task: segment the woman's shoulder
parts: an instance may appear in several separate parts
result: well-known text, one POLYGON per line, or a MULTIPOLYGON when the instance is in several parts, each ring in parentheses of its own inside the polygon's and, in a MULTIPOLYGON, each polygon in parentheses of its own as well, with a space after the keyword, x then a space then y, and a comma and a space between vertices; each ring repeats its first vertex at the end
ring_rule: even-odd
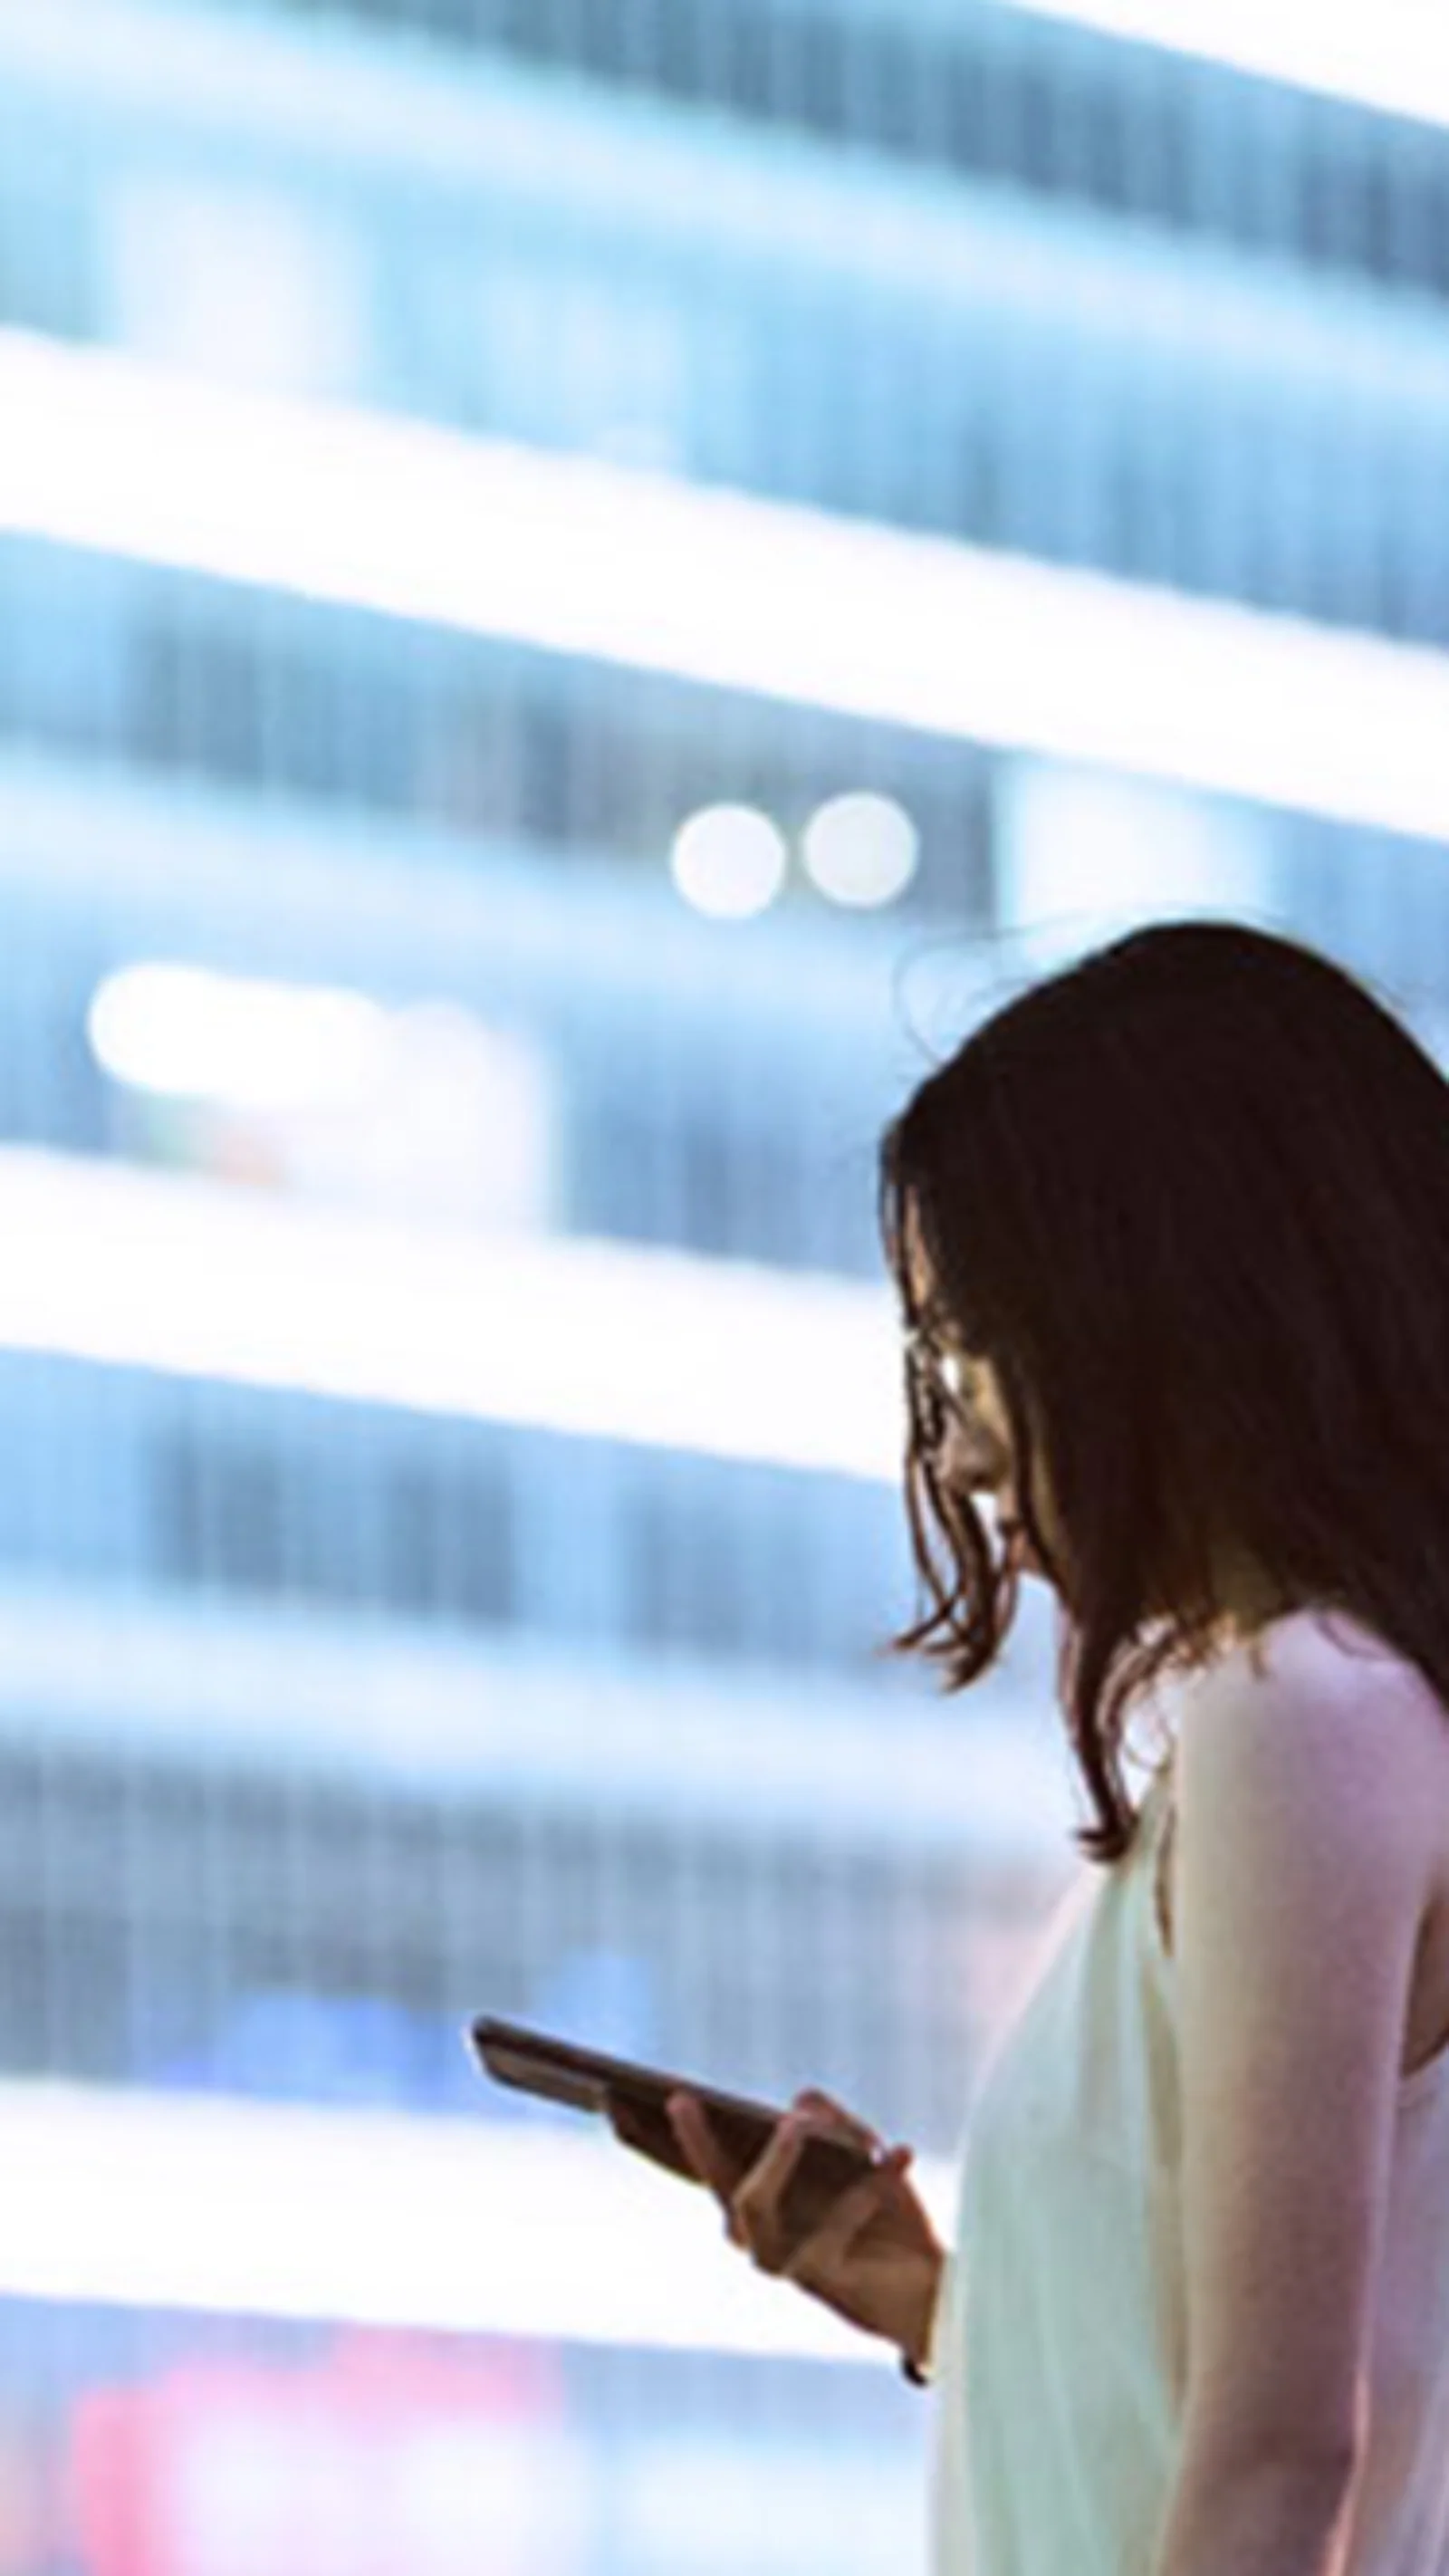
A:
POLYGON ((1241 1673, 1266 1682, 1306 1684, 1350 1677, 1368 1663, 1381 1668, 1387 1678, 1395 1667, 1406 1686, 1423 1679, 1410 1658, 1365 1616, 1335 1601, 1297 1604, 1247 1628, 1226 1621, 1208 1652, 1190 1668, 1189 1678, 1212 1684, 1241 1673))
MULTIPOLYGON (((1261 1717, 1303 1712, 1313 1720, 1302 1736, 1305 1750, 1311 1741, 1314 1777, 1320 1777, 1323 1754, 1333 1747, 1345 1755, 1332 1766, 1348 1784, 1370 1757, 1375 1777, 1393 1776, 1396 1806, 1423 1816, 1449 1814, 1449 1712, 1413 1661, 1366 1619, 1337 1605, 1309 1604, 1279 1614, 1250 1634, 1231 1637, 1214 1656, 1188 1673, 1170 1751, 1146 1803, 1149 1820, 1157 1826, 1153 1873, 1160 1929, 1170 1951, 1181 1741, 1218 1715, 1229 1718, 1224 1692, 1236 1703, 1231 1720, 1235 1743, 1244 1750, 1267 1741, 1257 1733, 1261 1717), (1247 1687, 1260 1697, 1261 1707, 1249 1716, 1239 1695, 1247 1687)), ((1449 1832, 1442 1827, 1444 1881, 1449 1892, 1449 1832)))
POLYGON ((1364 1615, 1338 1604, 1308 1604, 1270 1621, 1255 1639, 1244 1640, 1240 1652, 1246 1668, 1287 1692, 1329 1692, 1347 1704, 1382 1707, 1398 1705, 1422 1724, 1443 1728, 1448 1711, 1413 1658, 1364 1615))

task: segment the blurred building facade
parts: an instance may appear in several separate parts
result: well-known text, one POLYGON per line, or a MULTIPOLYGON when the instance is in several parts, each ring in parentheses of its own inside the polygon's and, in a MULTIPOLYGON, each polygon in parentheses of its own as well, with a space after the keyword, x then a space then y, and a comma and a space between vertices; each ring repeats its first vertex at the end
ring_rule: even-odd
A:
POLYGON ((943 2218, 975 2068, 1072 1851, 1044 1600, 1029 1593, 1004 1671, 957 1703, 875 1651, 915 1606, 898 1488, 900 1387, 873 1211, 878 1130, 932 1056, 1065 942, 1181 902, 1292 928, 1379 981, 1432 1033, 1446 1004, 1449 662, 1449 137, 1440 125, 986 0, 356 0, 356 6, 93 3, 83 12, 0 9, 0 1830, 0 2175, 0 2576, 371 2576, 374 2569, 673 2576, 898 2568, 922 2526, 923 2401, 770 2284, 737 2285, 709 2213, 565 2116, 483 2085, 459 2034, 486 2009, 776 2100, 815 2082, 918 2146, 943 2218), (680 502, 678 622, 629 616, 650 505, 680 502), (1048 686, 1045 662, 1069 612, 1100 645, 1048 686), (592 531, 529 585, 528 530, 592 531), (1260 646, 1283 692, 1251 703, 1260 646), (777 601, 751 549, 779 540, 777 601))

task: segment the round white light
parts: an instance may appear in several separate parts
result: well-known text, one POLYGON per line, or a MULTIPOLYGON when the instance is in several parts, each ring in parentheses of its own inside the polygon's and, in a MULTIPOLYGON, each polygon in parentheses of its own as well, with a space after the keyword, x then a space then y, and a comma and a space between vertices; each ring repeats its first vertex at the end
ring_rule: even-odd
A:
POLYGON ((769 817, 751 806, 723 804, 696 812, 677 832, 671 855, 671 871, 681 895, 698 910, 719 918, 745 918, 762 912, 778 896, 786 875, 788 852, 782 833, 769 817))
POLYGON ((821 892, 838 904, 864 909, 885 905, 899 896, 916 872, 920 838, 909 814, 892 798, 865 791, 841 795, 820 806, 805 829, 802 846, 806 870, 821 892))

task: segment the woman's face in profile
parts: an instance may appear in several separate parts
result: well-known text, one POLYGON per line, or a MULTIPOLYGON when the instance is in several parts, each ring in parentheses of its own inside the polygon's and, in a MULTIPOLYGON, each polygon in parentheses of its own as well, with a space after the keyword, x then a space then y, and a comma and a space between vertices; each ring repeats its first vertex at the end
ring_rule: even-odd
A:
POLYGON ((952 1390, 943 1408, 944 1428, 935 1456, 940 1480, 956 1490, 989 1497, 1019 1569, 1051 1579, 1020 1523, 1018 1468, 1002 1386, 991 1360, 966 1349, 940 1299, 929 1260, 913 1222, 907 1221, 907 1250, 913 1301, 924 1333, 935 1348, 952 1356, 952 1390))

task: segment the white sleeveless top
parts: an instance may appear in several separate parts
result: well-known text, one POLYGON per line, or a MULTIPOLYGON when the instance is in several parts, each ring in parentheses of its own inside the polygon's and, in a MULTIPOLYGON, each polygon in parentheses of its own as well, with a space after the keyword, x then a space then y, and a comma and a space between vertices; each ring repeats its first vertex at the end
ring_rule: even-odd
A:
MULTIPOLYGON (((1171 1804, 1171 1772, 1164 1766, 1147 1792, 1135 1848, 1111 1869, 1087 1860, 1048 1922, 1025 2002, 986 2060, 966 2128, 954 2239, 948 2248, 931 2345, 930 2576, 1151 2576, 1177 2463, 1185 2364, 1185 2288, 1180 2219, 1181 2132, 1177 2068, 1175 1970, 1154 1906, 1158 1857, 1171 1804)), ((1374 2415, 1345 2576, 1449 2576, 1449 2045, 1400 2085, 1398 2133, 1380 2275, 1371 2380, 1374 2415)))

